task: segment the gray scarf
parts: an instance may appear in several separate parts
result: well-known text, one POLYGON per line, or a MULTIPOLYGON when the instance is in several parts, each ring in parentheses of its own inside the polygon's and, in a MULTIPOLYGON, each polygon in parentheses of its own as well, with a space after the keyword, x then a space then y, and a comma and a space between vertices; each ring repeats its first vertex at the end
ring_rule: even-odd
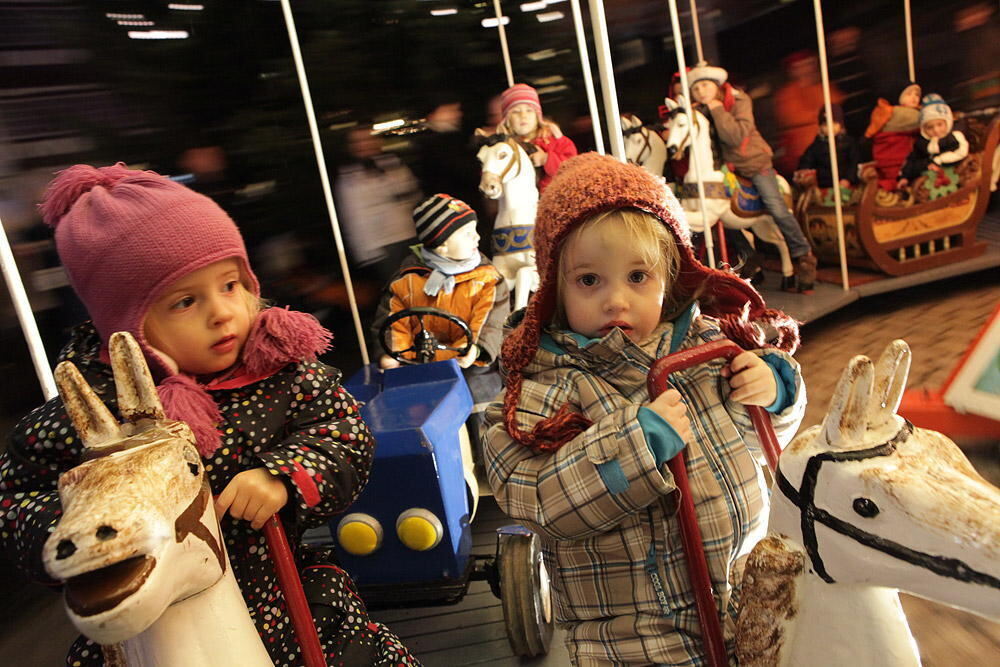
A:
POLYGON ((419 258, 433 270, 423 288, 424 294, 435 298, 443 288, 445 294, 452 294, 455 284, 455 275, 468 272, 476 268, 481 262, 481 256, 478 250, 469 258, 465 260, 453 260, 440 255, 425 247, 417 253, 419 258))

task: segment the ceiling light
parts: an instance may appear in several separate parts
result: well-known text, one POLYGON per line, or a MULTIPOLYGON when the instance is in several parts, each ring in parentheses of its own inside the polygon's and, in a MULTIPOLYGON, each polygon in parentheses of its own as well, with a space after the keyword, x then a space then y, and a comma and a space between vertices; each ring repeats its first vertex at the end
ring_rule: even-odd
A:
POLYGON ((499 22, 496 17, 483 19, 481 22, 482 27, 487 28, 496 28, 500 24, 504 25, 508 25, 510 21, 509 17, 505 16, 501 16, 499 22))
POLYGON ((188 31, 178 30, 150 30, 148 31, 129 31, 127 36, 131 39, 145 39, 149 40, 168 39, 187 39, 189 35, 188 31))
POLYGON ((536 15, 537 20, 540 22, 549 22, 559 20, 565 18, 564 14, 559 11, 555 11, 551 12, 548 12, 536 15))

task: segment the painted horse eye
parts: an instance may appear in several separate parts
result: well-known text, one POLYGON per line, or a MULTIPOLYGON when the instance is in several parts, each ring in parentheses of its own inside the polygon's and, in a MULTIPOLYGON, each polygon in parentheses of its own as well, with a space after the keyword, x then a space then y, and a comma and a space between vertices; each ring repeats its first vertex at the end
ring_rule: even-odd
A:
POLYGON ((192 475, 197 476, 199 473, 199 467, 197 464, 193 463, 188 463, 189 469, 192 475))
POLYGON ((853 502, 853 508, 855 512, 861 516, 868 518, 876 516, 880 511, 877 505, 870 499, 862 497, 863 498, 856 498, 853 502))

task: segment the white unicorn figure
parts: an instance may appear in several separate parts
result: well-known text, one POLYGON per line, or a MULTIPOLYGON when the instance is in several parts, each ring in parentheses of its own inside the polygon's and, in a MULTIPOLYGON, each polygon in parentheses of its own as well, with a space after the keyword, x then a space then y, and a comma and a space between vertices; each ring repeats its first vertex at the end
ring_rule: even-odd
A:
POLYGON ((108 660, 123 660, 130 666, 208 667, 221 665, 266 666, 273 665, 256 631, 230 566, 214 509, 211 491, 188 425, 166 419, 143 355, 130 333, 114 333, 109 344, 123 425, 118 422, 71 362, 61 362, 54 373, 65 407, 86 449, 86 461, 58 478, 63 515, 43 547, 43 561, 50 576, 65 583, 65 603, 70 620, 83 634, 104 647, 108 660))
POLYGON ((667 154, 666 145, 658 132, 651 128, 644 126, 641 120, 633 114, 622 114, 621 121, 625 143, 625 153, 628 162, 639 166, 654 176, 663 177, 667 154))
POLYGON ((910 349, 898 339, 888 346, 875 368, 867 357, 854 357, 840 379, 824 422, 801 433, 782 454, 772 493, 767 536, 753 549, 745 570, 737 632, 738 655, 742 666, 915 667, 921 662, 897 595, 898 589, 997 620, 1000 616, 1000 491, 979 476, 957 446, 942 434, 915 427, 897 415, 910 363, 910 349))
MULTIPOLYGON (((774 244, 779 251, 784 282, 789 284, 794 273, 792 261, 783 235, 771 216, 766 214, 750 217, 745 217, 734 212, 730 196, 726 195, 723 182, 724 174, 715 168, 708 120, 699 110, 694 110, 694 119, 689 118, 682 104, 668 98, 664 101, 671 111, 668 137, 666 145, 669 156, 682 155, 686 148, 694 153, 685 176, 680 199, 687 213, 687 217, 691 230, 696 233, 702 233, 720 220, 726 228, 741 230, 746 235, 748 230, 764 241, 774 244), (705 187, 707 214, 701 213, 699 200, 695 189, 699 172, 705 187), (691 193, 689 197, 685 190, 691 193)), ((781 193, 790 197, 791 190, 784 178, 779 175, 778 180, 781 193)), ((754 241, 749 235, 747 240, 754 241)))
POLYGON ((532 237, 539 196, 534 167, 523 145, 515 139, 503 134, 486 135, 477 129, 476 137, 482 143, 477 155, 483 169, 479 189, 489 198, 498 200, 498 209, 493 232, 493 263, 504 277, 514 293, 514 309, 526 306, 531 291, 537 289, 538 281, 532 237))

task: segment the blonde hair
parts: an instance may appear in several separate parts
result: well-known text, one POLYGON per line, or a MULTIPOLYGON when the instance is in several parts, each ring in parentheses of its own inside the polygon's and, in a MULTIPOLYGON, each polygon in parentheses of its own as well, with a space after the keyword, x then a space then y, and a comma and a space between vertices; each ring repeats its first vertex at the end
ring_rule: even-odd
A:
POLYGON ((661 321, 673 319, 690 305, 695 296, 683 294, 676 281, 680 265, 680 254, 676 239, 663 222, 651 214, 634 208, 624 208, 607 211, 586 219, 566 235, 561 245, 557 267, 556 306, 552 321, 554 325, 563 328, 568 326, 563 300, 566 279, 563 265, 566 249, 572 240, 576 239, 586 230, 599 225, 616 224, 621 227, 620 233, 633 240, 643 257, 653 270, 662 271, 665 287, 664 299, 661 314, 661 321))

